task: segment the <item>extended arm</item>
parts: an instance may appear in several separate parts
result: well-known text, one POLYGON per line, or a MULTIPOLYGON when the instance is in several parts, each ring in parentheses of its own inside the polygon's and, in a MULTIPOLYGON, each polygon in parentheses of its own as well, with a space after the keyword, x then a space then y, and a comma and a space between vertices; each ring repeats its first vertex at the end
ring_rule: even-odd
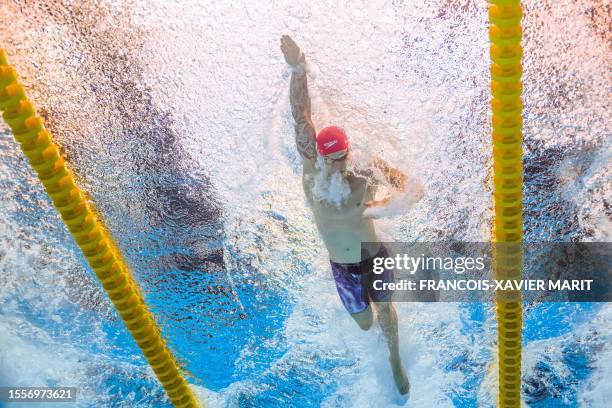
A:
POLYGON ((295 121, 295 130, 297 150, 304 159, 315 160, 316 156, 316 133, 311 118, 311 101, 308 93, 307 78, 305 70, 305 57, 303 53, 297 45, 290 37, 285 35, 281 39, 281 48, 287 62, 292 68, 292 72, 290 86, 290 99, 292 114, 295 121))

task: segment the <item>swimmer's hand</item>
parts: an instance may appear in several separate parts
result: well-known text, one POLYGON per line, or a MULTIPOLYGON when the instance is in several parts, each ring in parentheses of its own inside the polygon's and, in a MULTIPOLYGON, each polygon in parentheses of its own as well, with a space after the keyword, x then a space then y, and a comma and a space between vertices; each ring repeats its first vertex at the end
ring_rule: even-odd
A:
POLYGON ((392 198, 392 196, 388 196, 383 199, 379 200, 371 200, 364 203, 364 205, 368 208, 378 207, 382 207, 388 205, 392 198))
POLYGON ((409 182, 404 190, 390 195, 380 200, 372 200, 364 203, 365 209, 363 213, 363 218, 368 219, 377 219, 385 217, 392 217, 404 213, 417 202, 421 200, 423 196, 423 187, 418 183, 414 181, 409 182))
POLYGON ((384 208, 388 205, 392 198, 391 196, 388 196, 383 199, 379 200, 371 200, 364 203, 364 205, 366 208, 363 213, 363 219, 377 219, 382 218, 385 214, 384 208))
POLYGON ((281 38, 281 49, 283 53, 285 60, 290 66, 295 67, 305 62, 305 57, 303 53, 293 39, 288 35, 283 35, 281 38))

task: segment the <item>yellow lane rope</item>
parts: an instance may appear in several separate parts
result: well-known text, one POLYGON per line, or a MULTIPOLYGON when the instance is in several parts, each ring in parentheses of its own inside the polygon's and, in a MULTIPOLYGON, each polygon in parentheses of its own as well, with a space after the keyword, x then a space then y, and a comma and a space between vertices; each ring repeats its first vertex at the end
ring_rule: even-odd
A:
POLYGON ((72 173, 67 166, 50 134, 44 127, 43 120, 37 116, 33 106, 26 96, 23 87, 19 84, 15 71, 8 65, 5 51, 0 48, 0 109, 5 120, 53 202, 70 232, 94 271, 115 307, 161 383, 173 404, 178 407, 198 407, 199 405, 188 384, 180 372, 176 361, 163 339, 159 328, 144 302, 140 290, 119 250, 92 203, 87 200, 85 193, 76 186, 72 173))
MULTIPOLYGON (((522 8, 519 0, 489 0, 489 28, 491 67, 492 121, 494 192, 495 210, 494 233, 494 270, 496 279, 520 279, 522 268, 522 104, 521 96, 522 86, 521 44, 522 34, 521 22, 522 8)), ((521 357, 522 311, 520 293, 516 292, 497 293, 496 306, 498 326, 499 387, 498 398, 498 407, 519 407, 521 402, 521 357)))

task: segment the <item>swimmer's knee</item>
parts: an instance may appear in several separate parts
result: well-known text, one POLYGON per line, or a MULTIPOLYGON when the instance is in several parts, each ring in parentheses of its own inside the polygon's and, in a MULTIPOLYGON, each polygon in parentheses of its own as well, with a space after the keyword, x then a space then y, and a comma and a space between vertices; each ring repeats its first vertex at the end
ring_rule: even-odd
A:
POLYGON ((388 319, 392 319, 396 317, 395 309, 392 302, 376 302, 374 303, 377 314, 379 318, 384 320, 388 319))
POLYGON ((394 309, 392 302, 389 302, 385 301, 383 302, 374 302, 374 303, 377 313, 385 313, 392 312, 394 309))
POLYGON ((358 325, 362 330, 367 331, 372 327, 373 323, 372 309, 369 305, 367 308, 362 311, 357 313, 351 314, 352 317, 358 325))
POLYGON ((373 319, 368 320, 370 321, 364 322, 357 322, 360 328, 364 331, 369 331, 373 324, 373 319))
POLYGON ((357 323, 357 324, 361 330, 366 331, 370 330, 370 329, 374 323, 374 319, 370 318, 369 320, 359 320, 355 319, 355 320, 357 323))

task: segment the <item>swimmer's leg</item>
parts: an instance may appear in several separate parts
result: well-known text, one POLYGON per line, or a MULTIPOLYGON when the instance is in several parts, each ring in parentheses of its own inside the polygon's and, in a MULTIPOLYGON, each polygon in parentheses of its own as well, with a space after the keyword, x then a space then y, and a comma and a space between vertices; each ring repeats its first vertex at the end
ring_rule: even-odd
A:
POLYGON ((395 383, 400 393, 403 395, 408 394, 410 386, 406 372, 401 362, 399 350, 399 341, 397 315, 392 302, 373 302, 375 306, 377 314, 377 319, 387 342, 390 354, 389 359, 391 366, 395 383))
POLYGON ((362 330, 366 331, 370 329, 373 323, 374 318, 372 308, 369 304, 366 308, 360 312, 356 313, 350 313, 351 316, 359 326, 362 330))

